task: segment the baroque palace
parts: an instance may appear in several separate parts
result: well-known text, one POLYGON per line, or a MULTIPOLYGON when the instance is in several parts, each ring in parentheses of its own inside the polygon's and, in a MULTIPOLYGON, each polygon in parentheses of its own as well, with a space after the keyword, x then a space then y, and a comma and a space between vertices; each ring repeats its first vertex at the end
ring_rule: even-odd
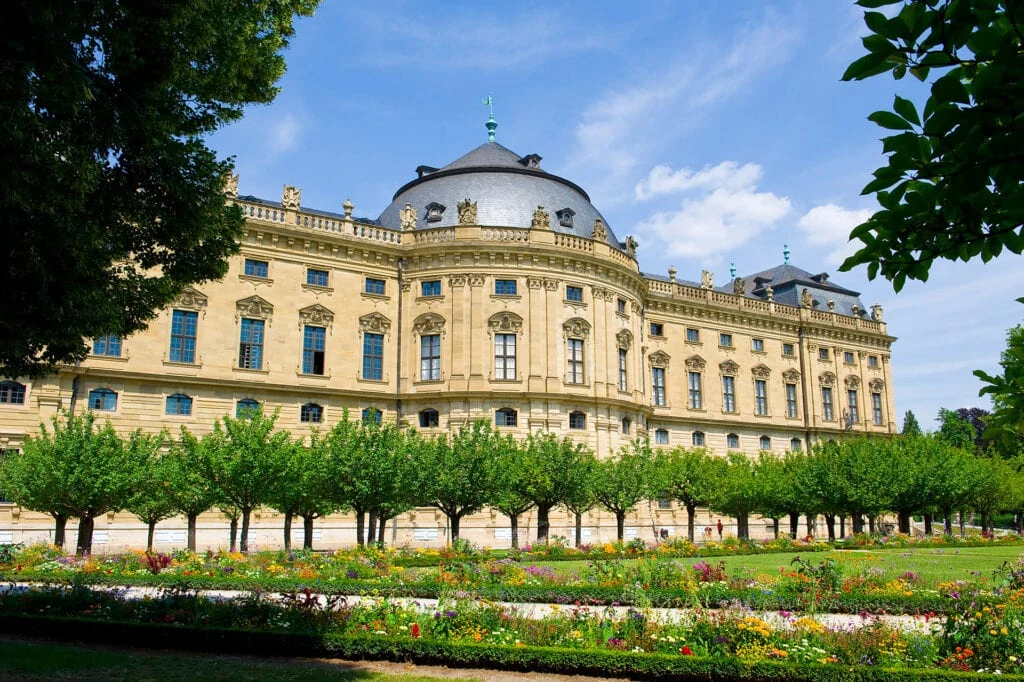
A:
MULTIPOLYGON (((239 195, 237 176, 227 186, 228 200, 240 206, 248 220, 240 251, 224 280, 188 289, 138 336, 95 338, 89 360, 46 379, 0 383, 0 448, 15 449, 60 409, 92 410, 125 432, 135 429, 207 432, 220 416, 256 404, 281 411, 278 426, 295 432, 332 426, 346 408, 351 415, 389 420, 435 434, 482 418, 521 437, 541 429, 570 435, 606 458, 631 439, 646 435, 655 447, 702 446, 715 453, 797 450, 844 432, 895 433, 890 347, 880 305, 866 309, 856 293, 788 262, 717 286, 706 271, 699 282, 641 272, 634 238, 619 239, 579 185, 542 170, 539 155, 519 156, 495 141, 491 140, 442 168, 420 166, 377 219, 356 218, 348 200, 340 214, 304 207, 299 188, 285 186, 279 202, 239 195)), ((389 530, 390 541, 432 545, 445 541, 444 515, 424 508, 398 517, 389 530)), ((51 520, 0 501, 0 542, 32 541, 52 534, 51 520)), ((144 544, 145 528, 123 512, 97 521, 94 550, 144 544)), ((627 521, 627 536, 648 537, 654 527, 684 532, 685 513, 662 501, 639 509, 627 521)), ((486 546, 508 546, 507 519, 486 511, 464 521, 461 535, 486 546)), ((317 521, 316 544, 334 546, 354 542, 353 518, 339 515, 317 521)), ((280 546, 282 521, 274 512, 257 514, 252 539, 259 546, 280 546)), ((227 521, 212 511, 199 520, 202 546, 226 546, 227 521)), ((586 542, 614 538, 614 516, 595 510, 584 519, 586 542)), ((168 520, 157 526, 157 544, 166 548, 184 544, 184 520, 168 520)), ((554 515, 552 533, 569 536, 569 520, 554 515)), ((534 521, 528 514, 520 522, 527 537, 534 521)))

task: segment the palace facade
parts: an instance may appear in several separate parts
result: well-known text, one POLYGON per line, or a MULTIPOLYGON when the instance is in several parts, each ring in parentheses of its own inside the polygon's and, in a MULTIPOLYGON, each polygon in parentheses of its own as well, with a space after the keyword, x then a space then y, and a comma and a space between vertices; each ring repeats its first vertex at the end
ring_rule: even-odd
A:
MULTIPOLYGON (((60 409, 93 410, 123 431, 186 427, 200 435, 221 416, 255 403, 280 412, 278 426, 295 432, 329 428, 346 410, 436 434, 482 418, 518 436, 542 430, 571 435, 605 458, 639 435, 660 447, 703 446, 715 453, 797 450, 844 432, 895 434, 890 345, 880 306, 865 307, 855 292, 787 263, 716 286, 708 272, 695 281, 641 272, 634 238, 619 239, 579 185, 544 171, 536 154, 521 156, 491 140, 441 169, 422 165, 377 219, 354 218, 351 201, 338 214, 304 207, 299 188, 286 186, 279 202, 239 194, 237 177, 228 185, 228 200, 240 206, 248 220, 241 246, 224 280, 188 289, 138 336, 95 338, 89 359, 46 379, 0 383, 0 448, 14 450, 60 409)), ((444 516, 432 510, 418 510, 397 519, 388 540, 425 545, 444 542, 444 516)), ((0 502, 0 541, 30 541, 52 532, 49 518, 0 502)), ((143 544, 145 530, 129 514, 116 514, 97 524, 96 548, 143 544)), ((627 534, 648 537, 652 528, 684 529, 685 515, 670 504, 638 509, 627 534)), ((463 535, 486 546, 508 546, 507 519, 492 512, 463 522, 463 535)), ((353 520, 341 514, 318 522, 318 545, 336 546, 354 541, 353 520)), ((265 511, 256 522, 256 545, 280 544, 281 518, 265 511)), ((225 545, 226 522, 212 512, 200 522, 200 545, 225 545)), ((614 517, 597 510, 584 521, 589 541, 614 537, 614 517)), ((159 545, 183 544, 184 522, 171 520, 158 525, 159 545)), ((569 521, 555 516, 553 533, 569 535, 569 521)))

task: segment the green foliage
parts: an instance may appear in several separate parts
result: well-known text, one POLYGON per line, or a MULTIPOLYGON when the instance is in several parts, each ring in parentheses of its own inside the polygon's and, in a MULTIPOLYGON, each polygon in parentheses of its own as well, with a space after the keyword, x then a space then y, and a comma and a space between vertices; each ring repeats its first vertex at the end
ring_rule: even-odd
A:
POLYGON ((862 42, 869 53, 853 62, 843 75, 843 80, 859 80, 890 72, 897 81, 908 73, 929 85, 929 95, 921 108, 897 94, 891 111, 877 111, 867 118, 892 133, 881 140, 889 163, 874 172, 874 178, 862 193, 875 194, 881 209, 852 231, 851 238, 860 240, 863 246, 840 267, 843 271, 866 263, 870 279, 880 274, 890 280, 898 292, 908 279, 926 280, 935 259, 988 261, 1005 250, 1018 255, 1024 250, 1024 167, 1019 150, 1024 147, 1024 127, 1019 114, 1024 105, 1024 13, 1013 11, 1014 3, 1003 0, 859 0, 865 9, 899 4, 891 17, 871 10, 864 15, 870 33, 862 42))
POLYGON ((140 330, 188 285, 222 278, 244 223, 240 209, 224 202, 224 179, 232 170, 232 162, 219 160, 203 141, 206 135, 241 116, 246 105, 273 101, 284 66, 282 53, 293 33, 293 15, 311 15, 317 0, 263 0, 128 4, 114 0, 62 2, 58 11, 46 4, 12 0, 0 12, 6 36, 0 49, 0 120, 5 121, 0 156, 19 161, 0 167, 0 248, 3 264, 0 270, 0 374, 38 376, 54 373, 57 364, 83 360, 89 351, 82 338, 114 333, 123 337, 140 330))
POLYGON ((912 410, 907 410, 904 417, 904 421, 901 430, 901 435, 912 436, 919 436, 923 433, 920 425, 912 410))
POLYGON ((655 494, 654 487, 657 482, 654 472, 654 455, 647 439, 636 439, 621 449, 615 457, 598 462, 594 479, 594 494, 600 505, 615 514, 617 523, 617 536, 620 541, 624 539, 624 523, 625 515, 642 500, 650 497, 655 494))
POLYGON ((944 408, 940 408, 937 419, 940 423, 938 437, 950 446, 969 450, 974 450, 976 433, 971 423, 954 411, 944 408))
POLYGON ((652 485, 658 496, 678 500, 687 511, 688 540, 694 542, 694 527, 695 511, 698 506, 706 506, 713 495, 715 488, 724 476, 726 461, 720 458, 711 456, 703 449, 678 447, 668 451, 658 451, 653 464, 654 478, 652 485))
POLYGON ((979 390, 979 395, 990 395, 993 401, 993 411, 987 422, 987 427, 984 436, 997 441, 1004 450, 1012 450, 1016 454, 1024 450, 1022 446, 1024 442, 1024 327, 1018 325, 1007 332, 1007 346, 1001 355, 1000 364, 1003 373, 994 375, 978 370, 973 373, 986 384, 979 390))

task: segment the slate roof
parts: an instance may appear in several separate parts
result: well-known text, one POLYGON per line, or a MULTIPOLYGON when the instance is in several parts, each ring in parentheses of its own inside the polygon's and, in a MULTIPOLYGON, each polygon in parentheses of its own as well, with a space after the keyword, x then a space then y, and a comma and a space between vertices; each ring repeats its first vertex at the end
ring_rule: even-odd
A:
MULTIPOLYGON (((814 309, 828 311, 828 300, 835 301, 835 312, 843 315, 854 316, 854 305, 860 310, 858 316, 864 316, 867 312, 859 297, 860 293, 833 283, 828 277, 827 273, 814 274, 788 263, 783 264, 743 277, 746 296, 763 299, 767 298, 766 288, 770 285, 773 290, 773 300, 778 303, 798 307, 802 305, 802 292, 805 287, 811 295, 814 309)), ((733 282, 716 288, 728 293, 733 293, 733 282)))

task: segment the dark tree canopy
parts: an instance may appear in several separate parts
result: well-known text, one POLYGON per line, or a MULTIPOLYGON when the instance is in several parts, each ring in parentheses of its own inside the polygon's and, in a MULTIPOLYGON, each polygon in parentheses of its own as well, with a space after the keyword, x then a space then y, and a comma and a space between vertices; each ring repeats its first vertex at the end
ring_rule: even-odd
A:
POLYGON ((904 417, 904 421, 901 430, 901 434, 911 436, 922 435, 922 430, 918 421, 912 410, 907 410, 904 417))
POLYGON ((930 93, 920 112, 911 100, 896 95, 892 111, 877 111, 867 118, 893 133, 883 139, 883 150, 888 156, 888 164, 875 172, 862 194, 876 194, 881 209, 850 233, 864 245, 840 267, 843 271, 866 263, 869 279, 881 274, 899 291, 908 279, 925 280, 936 259, 968 261, 979 256, 985 263, 1005 249, 1017 255, 1024 251, 1024 121, 1020 114, 1024 107, 1024 6, 1015 0, 860 0, 857 4, 867 9, 902 4, 891 18, 880 12, 865 12, 865 21, 871 33, 862 41, 869 53, 852 63, 843 76, 843 80, 860 80, 890 71, 897 81, 908 73, 929 84, 930 93))
POLYGON ((139 330, 188 285, 222 277, 244 221, 239 210, 226 204, 222 190, 232 162, 221 160, 203 142, 204 135, 241 116, 245 104, 270 102, 278 92, 275 84, 284 72, 283 49, 292 35, 294 15, 311 15, 318 0, 266 0, 126 3, 120 0, 68 0, 58 3, 9 0, 0 5, 4 39, 0 43, 0 120, 4 127, 0 145, 0 273, 0 374, 36 376, 52 372, 57 364, 81 360, 88 353, 83 338, 114 333, 123 336, 139 330))

